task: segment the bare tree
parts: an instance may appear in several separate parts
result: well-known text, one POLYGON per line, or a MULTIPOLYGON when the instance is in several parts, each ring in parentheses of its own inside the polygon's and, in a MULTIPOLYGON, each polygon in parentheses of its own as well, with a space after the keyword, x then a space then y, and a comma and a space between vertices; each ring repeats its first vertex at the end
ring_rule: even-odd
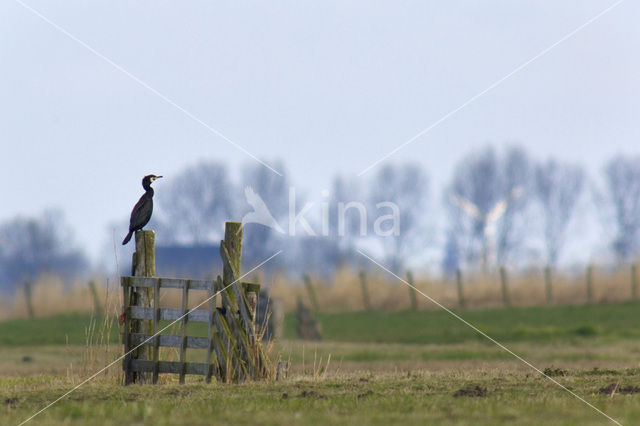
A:
MULTIPOLYGON (((321 226, 328 227, 329 237, 338 253, 337 262, 354 264, 358 263, 360 256, 355 251, 358 241, 366 237, 368 230, 366 206, 366 194, 362 185, 362 180, 356 177, 336 176, 333 181, 326 214, 327 223, 321 226)), ((324 246, 329 249, 332 245, 328 244, 324 246)))
POLYGON ((545 244, 548 266, 555 266, 565 240, 565 232, 568 224, 574 212, 577 202, 581 196, 584 185, 584 174, 582 169, 578 166, 560 163, 550 160, 545 163, 537 165, 535 169, 535 195, 540 204, 543 215, 545 244))
POLYGON ((628 157, 618 156, 610 160, 605 170, 611 200, 615 210, 615 217, 617 228, 617 235, 613 242, 613 248, 616 254, 621 261, 627 260, 636 253, 639 247, 638 239, 640 238, 640 157, 628 157))
POLYGON ((165 186, 156 193, 160 220, 156 221, 163 232, 163 237, 172 243, 191 244, 216 243, 222 238, 224 221, 232 219, 236 210, 236 194, 240 194, 229 178, 228 170, 224 164, 213 162, 203 162, 187 168, 181 174, 168 178, 165 186))
POLYGON ((10 289, 19 281, 33 278, 42 273, 50 272, 69 277, 85 270, 88 263, 83 253, 74 245, 71 230, 65 222, 62 212, 54 210, 47 210, 38 217, 25 217, 19 216, 0 225, 0 269, 4 276, 3 282, 8 283, 10 289))
MULTIPOLYGON (((280 227, 286 229, 289 211, 289 181, 286 175, 280 176, 260 164, 253 162, 245 165, 242 170, 241 181, 243 190, 239 196, 244 198, 244 188, 251 187, 254 193, 261 198, 273 218, 280 227)), ((274 228, 254 223, 247 223, 244 228, 245 251, 247 259, 260 261, 270 256, 283 247, 286 236, 278 232, 274 228)), ((268 265, 268 269, 273 269, 281 267, 283 257, 278 257, 268 265)), ((251 207, 242 198, 240 212, 240 219, 242 214, 250 211, 251 207)), ((275 169, 285 172, 285 166, 281 160, 273 162, 275 169)))
POLYGON ((529 202, 532 198, 532 176, 533 168, 532 163, 526 151, 520 147, 511 147, 506 151, 502 160, 502 183, 501 188, 506 201, 505 210, 498 227, 497 244, 497 261, 499 265, 503 265, 508 261, 510 256, 517 255, 524 245, 523 243, 527 237, 526 233, 530 228, 526 222, 525 211, 529 202))
POLYGON ((520 148, 509 148, 501 158, 490 146, 483 150, 469 155, 455 169, 453 180, 446 192, 446 198, 451 209, 452 229, 457 235, 457 242, 451 247, 459 247, 464 253, 465 260, 469 263, 475 263, 480 259, 485 270, 493 262, 503 263, 509 255, 516 251, 522 243, 522 224, 520 218, 526 204, 530 175, 530 161, 525 151, 520 148))
MULTIPOLYGON (((391 270, 395 273, 399 273, 404 266, 407 258, 421 245, 426 244, 429 238, 427 231, 427 222, 425 213, 428 190, 428 178, 419 164, 403 164, 401 165, 386 165, 381 167, 371 183, 371 192, 369 198, 369 214, 380 219, 381 215, 391 215, 392 204, 397 206, 399 215, 399 226, 397 231, 384 236, 375 235, 376 239, 380 242, 391 270)), ((388 229, 381 229, 388 234, 388 229)))

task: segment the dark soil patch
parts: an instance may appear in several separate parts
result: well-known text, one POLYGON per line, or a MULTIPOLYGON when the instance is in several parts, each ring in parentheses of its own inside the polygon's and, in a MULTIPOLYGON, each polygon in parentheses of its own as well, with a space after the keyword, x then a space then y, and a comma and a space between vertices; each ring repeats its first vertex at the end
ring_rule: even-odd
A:
POLYGON ((640 393, 640 387, 628 385, 624 386, 621 386, 615 383, 611 383, 611 384, 600 389, 598 393, 603 394, 609 395, 616 394, 636 394, 640 393))
POLYGON ((374 394, 373 391, 369 390, 365 392, 358 395, 357 396, 358 399, 364 398, 374 394))
POLYGON ((487 397, 487 389, 478 385, 475 386, 469 386, 465 388, 462 388, 456 391, 453 395, 455 397, 487 397))
POLYGON ((20 399, 16 397, 12 397, 10 398, 6 398, 4 402, 5 405, 10 407, 13 408, 14 408, 17 403, 19 400, 20 399))
POLYGON ((326 396, 312 390, 306 391, 308 390, 303 390, 298 396, 298 397, 305 398, 326 398, 326 396))

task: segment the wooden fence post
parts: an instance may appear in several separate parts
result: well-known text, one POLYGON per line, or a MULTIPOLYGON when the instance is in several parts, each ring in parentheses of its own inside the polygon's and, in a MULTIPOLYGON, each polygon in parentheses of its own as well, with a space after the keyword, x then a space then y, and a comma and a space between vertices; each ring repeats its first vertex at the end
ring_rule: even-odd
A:
POLYGON ((370 311, 372 310, 370 302, 368 289, 367 286, 366 274, 364 270, 360 270, 359 276, 362 290, 364 307, 366 311, 370 311))
MULTIPOLYGON (((222 288, 224 288, 223 294, 226 294, 226 299, 229 305, 225 313, 227 321, 233 330, 234 324, 239 321, 238 314, 243 301, 236 297, 236 291, 240 286, 239 282, 234 282, 240 277, 242 248, 243 228, 242 223, 238 222, 225 222, 225 228, 224 239, 221 243, 221 255, 223 259, 223 267, 222 288), (226 255, 228 262, 224 261, 226 255)), ((227 346, 228 366, 229 371, 231 377, 236 376, 234 380, 244 381, 249 373, 247 367, 240 362, 243 350, 241 341, 242 337, 234 333, 237 347, 227 346)))
POLYGON ((456 268, 456 281, 458 297, 458 300, 460 308, 464 309, 465 307, 465 303, 463 290, 463 286, 462 273, 460 268, 456 268))
MULTIPOLYGON (((252 320, 251 324, 252 334, 255 337, 260 330, 256 330, 256 315, 258 300, 258 295, 260 292, 260 285, 252 283, 243 283, 243 285, 249 307, 250 315, 252 320)), ((251 343, 255 343, 255 340, 251 343)))
MULTIPOLYGON (((156 273, 155 260, 155 232, 152 230, 140 230, 135 232, 135 236, 136 250, 133 255, 132 262, 132 276, 143 277, 155 277, 156 273)), ((134 288, 131 295, 130 302, 130 306, 137 306, 147 308, 152 308, 153 304, 153 288, 148 287, 144 288, 134 288)), ((153 325, 152 321, 146 320, 135 320, 131 322, 131 333, 141 333, 153 335, 153 325)), ((125 384, 138 382, 143 383, 152 383, 152 376, 148 373, 135 372, 128 374, 125 378, 125 384)), ((153 360, 153 348, 149 346, 137 348, 131 356, 132 359, 143 360, 153 360)))
POLYGON ((407 280, 410 285, 409 289, 409 293, 411 305, 411 309, 413 310, 417 310, 418 306, 415 287, 413 276, 410 270, 408 270, 407 273, 407 280))
POLYGON ((500 268, 500 275, 502 291, 503 303, 506 308, 510 305, 510 300, 508 290, 508 285, 507 278, 506 269, 503 265, 500 268))
POLYGON ((242 381, 248 378, 255 380, 266 376, 268 360, 257 338, 255 327, 255 310, 260 286, 256 284, 240 282, 241 273, 242 235, 243 231, 242 222, 225 222, 225 237, 221 244, 221 254, 223 261, 223 275, 222 284, 226 289, 223 293, 223 304, 226 308, 225 315, 227 322, 231 327, 237 346, 229 349, 228 354, 234 354, 231 367, 235 370, 235 380, 242 381))
POLYGON ((587 303, 590 304, 593 302, 593 265, 589 264, 586 269, 586 287, 587 299, 587 303))
POLYGON ((322 336, 319 325, 313 316, 312 312, 304 306, 302 299, 298 296, 297 303, 297 308, 296 313, 297 325, 296 329, 298 337, 303 340, 322 340, 322 336))
POLYGON ((551 268, 550 266, 546 266, 544 270, 545 287, 546 301, 549 305, 551 303, 552 299, 552 283, 551 268))
POLYGON ((89 287, 91 292, 94 303, 94 312, 96 317, 102 317, 103 313, 96 287, 95 281, 91 280, 89 283, 89 287))
POLYGON ((305 286, 309 296, 314 311, 318 311, 319 309, 317 300, 313 286, 309 275, 308 274, 304 274, 303 278, 304 280, 305 286))
POLYGON ((25 292, 25 296, 27 308, 28 315, 31 320, 35 317, 33 303, 32 285, 31 281, 28 279, 24 282, 25 292))
POLYGON ((637 300, 637 265, 634 263, 632 263, 631 268, 631 295, 633 301, 637 300))

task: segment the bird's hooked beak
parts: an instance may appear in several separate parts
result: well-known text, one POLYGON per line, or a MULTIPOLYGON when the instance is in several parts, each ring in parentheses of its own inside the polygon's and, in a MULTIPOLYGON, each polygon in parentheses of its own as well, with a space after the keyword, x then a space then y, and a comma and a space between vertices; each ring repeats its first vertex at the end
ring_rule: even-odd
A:
POLYGON ((161 174, 160 176, 156 176, 151 178, 151 182, 155 181, 155 180, 163 177, 161 174))

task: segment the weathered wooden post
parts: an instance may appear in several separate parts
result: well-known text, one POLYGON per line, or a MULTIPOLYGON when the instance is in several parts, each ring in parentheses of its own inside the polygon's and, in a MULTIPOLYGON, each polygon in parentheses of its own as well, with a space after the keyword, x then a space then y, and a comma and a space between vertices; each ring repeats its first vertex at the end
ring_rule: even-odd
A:
POLYGON ((317 300, 313 286, 309 275, 308 274, 304 274, 303 279, 304 279, 305 287, 309 296, 314 311, 318 311, 319 309, 317 300))
POLYGON ((94 313, 96 317, 102 317, 103 313, 101 305, 99 299, 96 286, 95 281, 91 280, 89 283, 89 287, 91 292, 94 304, 94 313))
POLYGON ((236 346, 228 351, 240 355, 234 357, 234 363, 235 379, 241 381, 247 378, 256 379, 266 376, 266 365, 268 361, 258 342, 255 327, 257 296, 260 286, 256 284, 239 282, 241 274, 242 235, 243 231, 241 222, 225 222, 225 238, 221 243, 220 249, 223 262, 223 277, 222 282, 225 289, 223 293, 223 304, 228 307, 225 313, 226 320, 235 330, 233 334, 236 346))
MULTIPOLYGON (((224 240, 221 241, 220 252, 223 262, 223 275, 222 279, 223 297, 223 306, 229 306, 225 310, 225 316, 232 329, 240 320, 238 314, 243 301, 236 297, 239 292, 240 283, 236 281, 240 278, 243 229, 241 222, 225 222, 225 229, 224 240)), ((227 341, 227 348, 228 366, 230 377, 241 381, 245 380, 248 372, 246 368, 238 362, 242 356, 243 348, 240 347, 242 337, 235 333, 228 338, 235 337, 235 342, 227 341)), ((244 355, 248 357, 247 348, 244 348, 244 355)))
POLYGON ((407 272, 407 282, 410 284, 409 289, 409 293, 411 305, 411 309, 413 310, 417 310, 418 308, 416 293, 415 287, 413 279, 413 275, 409 269, 407 272))
MULTIPOLYGON (((152 230, 140 230, 135 232, 135 238, 136 248, 132 258, 132 276, 141 277, 155 277, 156 273, 155 260, 155 232, 152 230)), ((136 306, 146 308, 152 308, 153 302, 153 287, 134 287, 130 295, 125 295, 125 304, 128 298, 129 306, 136 306)), ((136 333, 153 334, 153 323, 148 320, 135 320, 130 322, 132 327, 127 334, 136 333)), ((128 370, 125 376, 125 384, 136 383, 151 383, 152 377, 148 373, 138 372, 132 372, 128 370)), ((131 355, 129 359, 146 360, 153 360, 153 348, 149 346, 137 348, 131 355)), ((132 346, 129 342, 128 347, 132 346)))
POLYGON ((369 297, 366 278, 366 274, 364 270, 360 270, 359 275, 362 290, 364 307, 366 311, 370 311, 372 310, 369 297))
POLYGON ((297 329, 296 329, 298 337, 303 340, 322 340, 322 337, 319 325, 313 316, 312 312, 304 306, 302 299, 298 296, 297 303, 297 309, 296 313, 297 323, 297 329))
POLYGON ((31 320, 35 317, 33 303, 32 285, 31 281, 28 279, 24 281, 25 292, 25 296, 27 308, 28 315, 31 320))
POLYGON ((590 304, 593 302, 593 265, 589 264, 586 269, 586 285, 587 303, 590 304))
POLYGON ((508 290, 508 285, 507 278, 506 269, 503 265, 500 268, 500 276, 502 291, 503 305, 507 308, 510 304, 510 300, 508 290))
POLYGON ((632 263, 631 268, 631 295, 633 301, 637 300, 637 265, 634 263, 632 263))
POLYGON ((546 299, 547 304, 550 304, 552 300, 552 285, 551 268, 550 266, 546 266, 544 270, 545 289, 546 299))
POLYGON ((258 300, 258 295, 260 292, 260 285, 253 283, 244 283, 243 281, 243 285, 249 307, 251 318, 252 319, 251 324, 252 333, 254 337, 257 335, 256 326, 256 315, 258 300))
POLYGON ((456 268, 456 280, 458 299, 459 304, 460 308, 464 309, 465 307, 465 303, 463 290, 463 286, 462 273, 460 268, 456 268))

